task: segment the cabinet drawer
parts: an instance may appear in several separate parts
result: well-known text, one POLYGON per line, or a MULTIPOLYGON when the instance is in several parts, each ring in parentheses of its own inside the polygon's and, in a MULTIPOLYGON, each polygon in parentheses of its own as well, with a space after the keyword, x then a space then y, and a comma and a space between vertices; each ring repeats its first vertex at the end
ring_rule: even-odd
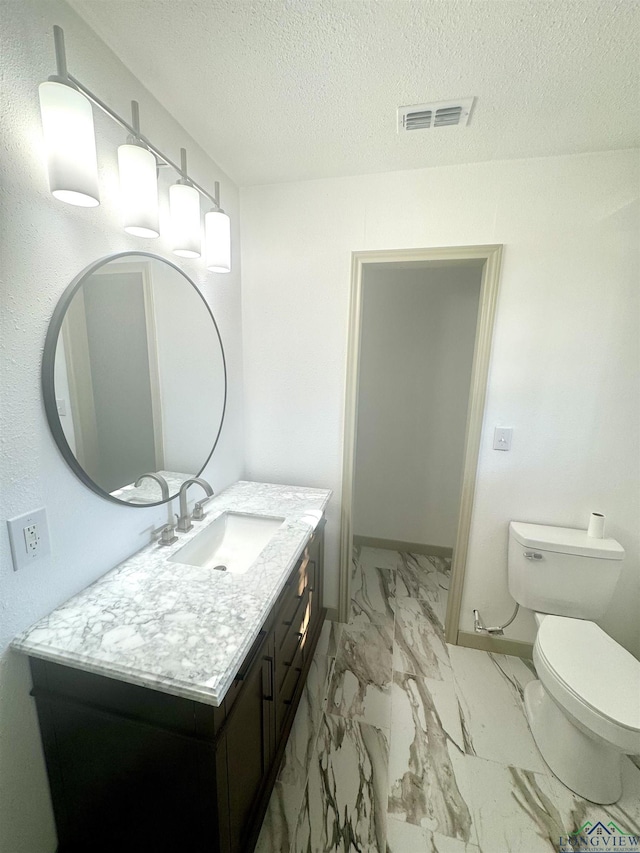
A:
POLYGON ((287 583, 290 592, 299 596, 308 585, 308 566, 310 559, 308 548, 306 547, 298 566, 292 573, 287 583))
POLYGON ((281 608, 276 621, 275 630, 276 648, 279 649, 284 646, 290 633, 295 632, 296 626, 300 623, 304 613, 304 605, 307 598, 307 592, 304 588, 301 593, 289 596, 281 608))
POLYGON ((281 650, 276 655, 276 684, 278 693, 282 690, 285 682, 289 675, 291 668, 295 666, 298 659, 299 653, 303 646, 305 634, 304 625, 299 625, 296 630, 291 632, 281 650))
POLYGON ((276 615, 274 632, 277 650, 281 649, 286 642, 290 633, 295 633, 298 629, 294 626, 301 624, 305 610, 305 601, 307 597, 307 570, 308 562, 304 561, 299 570, 295 574, 289 587, 288 592, 279 608, 278 614, 276 615))
POLYGON ((285 684, 282 695, 282 701, 287 710, 290 708, 295 693, 299 683, 303 667, 302 666, 302 655, 299 654, 292 669, 292 674, 285 684))
POLYGON ((286 722, 289 713, 292 712, 292 702, 301 677, 304 665, 304 652, 303 650, 307 637, 305 633, 296 647, 294 655, 290 665, 283 670, 283 676, 276 695, 276 719, 277 737, 279 737, 286 722))

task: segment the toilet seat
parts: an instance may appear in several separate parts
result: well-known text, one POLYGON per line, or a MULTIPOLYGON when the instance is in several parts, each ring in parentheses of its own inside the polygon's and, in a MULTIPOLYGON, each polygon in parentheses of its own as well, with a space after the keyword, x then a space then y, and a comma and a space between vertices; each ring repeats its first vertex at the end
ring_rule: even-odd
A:
POLYGON ((534 662, 539 678, 552 697, 580 724, 624 753, 631 754, 640 752, 640 662, 591 621, 555 616, 546 616, 539 627, 534 648, 534 662))

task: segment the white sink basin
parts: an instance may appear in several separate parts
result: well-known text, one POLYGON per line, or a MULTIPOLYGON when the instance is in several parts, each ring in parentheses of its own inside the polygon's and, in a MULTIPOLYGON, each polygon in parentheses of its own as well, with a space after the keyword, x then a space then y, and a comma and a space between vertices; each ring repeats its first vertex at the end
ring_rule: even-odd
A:
POLYGON ((284 518, 251 515, 229 512, 225 512, 210 524, 171 557, 169 561, 201 568, 216 569, 234 574, 244 574, 284 522, 284 518))

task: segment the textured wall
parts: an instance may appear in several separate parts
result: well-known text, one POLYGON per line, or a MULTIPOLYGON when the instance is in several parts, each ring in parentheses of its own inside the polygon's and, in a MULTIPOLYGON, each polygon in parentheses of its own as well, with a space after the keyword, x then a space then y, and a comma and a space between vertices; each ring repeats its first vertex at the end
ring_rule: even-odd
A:
POLYGON ((42 152, 37 85, 55 71, 51 30, 55 22, 65 27, 70 70, 122 114, 128 114, 131 97, 140 101, 143 130, 162 148, 177 158, 182 144, 190 150, 190 172, 207 186, 221 179, 223 203, 233 218, 235 243, 234 272, 226 277, 206 274, 202 263, 185 261, 183 267, 200 285, 218 320, 228 359, 230 379, 229 408, 221 442, 206 473, 217 490, 242 476, 242 394, 237 189, 66 4, 55 0, 5 1, 0 4, 0 44, 2 156, 0 160, 0 255, 2 286, 0 416, 1 481, 0 566, 0 853, 51 853, 56 848, 53 826, 26 661, 5 648, 14 635, 148 542, 150 529, 165 520, 166 509, 130 509, 106 502, 85 488, 66 466, 51 437, 44 415, 39 382, 40 361, 47 325, 60 295, 72 278, 92 260, 115 251, 142 249, 172 257, 166 236, 151 242, 127 236, 121 228, 117 202, 116 145, 126 140, 122 132, 99 112, 95 116, 102 198, 99 209, 79 209, 57 202, 49 193, 42 152), (17 574, 12 569, 5 519, 43 505, 48 509, 52 556, 17 574))
POLYGON ((457 266, 413 270, 365 269, 363 277, 363 307, 358 400, 358 416, 353 511, 353 534, 449 547, 454 545, 458 518, 468 401, 482 272, 480 267, 457 266))
MULTIPOLYGON (((331 487, 336 491, 329 512, 326 590, 329 604, 336 603, 346 339, 351 254, 353 250, 503 243, 505 248, 480 459, 461 627, 472 631, 472 607, 478 607, 491 624, 507 618, 513 607, 507 588, 507 528, 509 519, 585 527, 590 510, 598 509, 608 515, 608 530, 627 550, 622 579, 604 624, 625 645, 640 653, 637 613, 639 569, 638 514, 639 407, 638 390, 638 150, 430 169, 243 189, 241 195, 243 226, 243 320, 247 466, 253 478, 331 487), (508 454, 491 450, 494 424, 514 426, 513 449, 508 454)), ((524 612, 507 632, 510 637, 532 638, 533 619, 524 612)))

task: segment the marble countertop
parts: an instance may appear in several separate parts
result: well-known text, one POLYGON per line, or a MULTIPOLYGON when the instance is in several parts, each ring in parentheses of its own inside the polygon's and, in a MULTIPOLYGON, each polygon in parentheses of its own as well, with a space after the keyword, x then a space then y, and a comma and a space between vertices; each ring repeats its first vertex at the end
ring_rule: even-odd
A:
POLYGON ((216 706, 220 705, 239 668, 280 593, 287 578, 321 518, 332 493, 328 490, 238 481, 208 504, 206 517, 170 547, 146 546, 14 639, 12 648, 28 655, 216 706), (282 516, 286 519, 246 574, 236 575, 169 562, 169 558, 226 510, 269 516, 282 516))

